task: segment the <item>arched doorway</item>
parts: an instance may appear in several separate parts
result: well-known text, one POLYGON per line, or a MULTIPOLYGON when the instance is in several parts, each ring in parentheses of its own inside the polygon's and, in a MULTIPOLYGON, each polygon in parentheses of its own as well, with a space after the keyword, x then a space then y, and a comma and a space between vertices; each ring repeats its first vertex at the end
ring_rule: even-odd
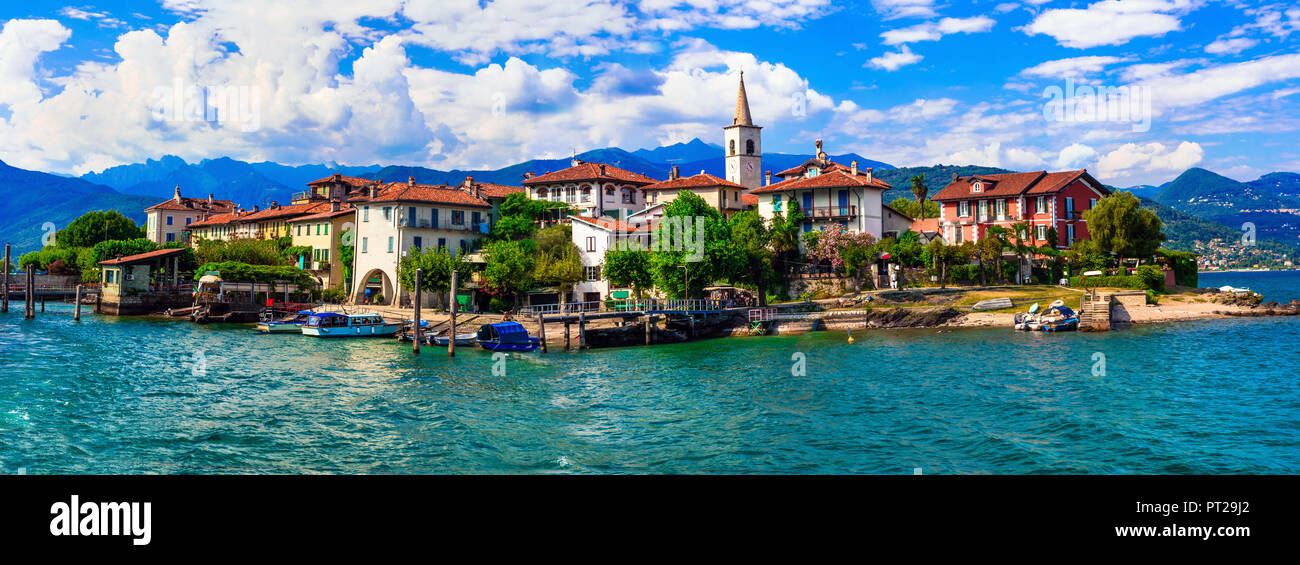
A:
POLYGON ((358 279, 355 291, 350 302, 354 304, 363 304, 372 303, 384 305, 392 304, 396 297, 395 288, 391 278, 381 269, 372 269, 363 277, 358 279), (374 298, 382 298, 382 302, 376 303, 374 298))

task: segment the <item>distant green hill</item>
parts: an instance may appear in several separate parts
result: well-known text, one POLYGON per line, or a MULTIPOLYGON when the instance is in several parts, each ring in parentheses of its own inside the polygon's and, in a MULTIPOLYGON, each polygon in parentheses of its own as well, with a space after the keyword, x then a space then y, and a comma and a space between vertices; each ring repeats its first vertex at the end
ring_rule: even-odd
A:
POLYGON ((17 168, 0 162, 0 185, 7 187, 5 198, 0 199, 0 245, 12 243, 14 256, 39 249, 45 232, 41 227, 48 222, 61 229, 74 219, 90 210, 117 210, 142 225, 145 220, 144 208, 160 202, 163 198, 118 193, 109 187, 88 182, 84 180, 17 168))

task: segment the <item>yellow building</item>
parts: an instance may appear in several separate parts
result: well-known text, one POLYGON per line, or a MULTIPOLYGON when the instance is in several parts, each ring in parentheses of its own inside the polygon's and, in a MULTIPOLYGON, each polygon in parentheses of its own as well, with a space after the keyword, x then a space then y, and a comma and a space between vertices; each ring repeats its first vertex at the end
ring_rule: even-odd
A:
POLYGON ((683 191, 693 192, 728 218, 738 212, 751 208, 742 201, 742 197, 748 189, 744 186, 704 173, 689 177, 680 177, 676 166, 674 166, 669 179, 642 188, 646 194, 647 207, 670 203, 683 191))
POLYGON ((292 238, 293 246, 313 248, 310 256, 300 257, 298 267, 308 271, 322 282, 323 288, 332 288, 343 282, 343 271, 339 249, 341 245, 340 237, 349 229, 355 225, 356 211, 352 205, 332 202, 325 211, 298 217, 287 220, 287 227, 292 238))

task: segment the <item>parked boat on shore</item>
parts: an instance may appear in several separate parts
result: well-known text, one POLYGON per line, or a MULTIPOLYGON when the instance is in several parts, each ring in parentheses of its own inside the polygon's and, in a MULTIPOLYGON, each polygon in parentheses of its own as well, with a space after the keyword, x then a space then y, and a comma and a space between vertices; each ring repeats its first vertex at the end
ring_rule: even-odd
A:
POLYGON ((310 316, 301 329, 302 334, 315 337, 374 337, 393 336, 399 328, 399 323, 387 322, 378 314, 371 313, 359 314, 320 313, 310 316))
POLYGON ((517 322, 502 322, 498 323, 481 325, 476 335, 479 346, 485 349, 493 351, 519 351, 523 352, 537 350, 541 344, 539 337, 529 336, 523 325, 517 322))
POLYGON ((1050 304, 1046 312, 1039 313, 1038 303, 1033 304, 1028 311, 1016 314, 1013 326, 1015 330, 1056 332, 1077 330, 1079 322, 1078 314, 1071 309, 1065 306, 1063 301, 1057 300, 1050 304))

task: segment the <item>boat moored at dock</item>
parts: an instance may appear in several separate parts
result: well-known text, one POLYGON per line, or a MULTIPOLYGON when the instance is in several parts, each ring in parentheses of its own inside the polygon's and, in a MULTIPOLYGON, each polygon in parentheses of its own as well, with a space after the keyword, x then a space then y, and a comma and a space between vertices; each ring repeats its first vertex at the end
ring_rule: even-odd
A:
POLYGON ((255 327, 256 331, 263 333, 301 333, 302 328, 307 322, 311 316, 315 315, 314 311, 303 310, 289 316, 283 317, 277 320, 270 320, 259 322, 255 327))
POLYGON ((542 345, 538 337, 529 336, 523 325, 517 322, 502 322, 498 323, 481 325, 477 333, 477 340, 481 348, 493 351, 535 351, 542 345))
POLYGON ((312 314, 300 330, 303 335, 318 337, 390 337, 394 335, 399 327, 398 323, 385 321, 381 315, 372 313, 356 314, 331 313, 312 314))

